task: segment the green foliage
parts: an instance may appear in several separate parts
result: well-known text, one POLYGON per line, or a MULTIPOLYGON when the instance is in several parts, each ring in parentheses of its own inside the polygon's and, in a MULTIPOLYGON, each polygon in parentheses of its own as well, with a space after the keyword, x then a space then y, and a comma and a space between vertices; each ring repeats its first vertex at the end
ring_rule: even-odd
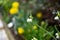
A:
MULTIPOLYGON (((56 30, 55 26, 48 26, 48 23, 47 22, 44 22, 44 24, 41 25, 42 24, 38 25, 39 21, 41 24, 42 20, 41 19, 39 20, 38 19, 32 16, 32 11, 34 11, 36 9, 35 7, 33 9, 30 9, 29 5, 30 5, 29 3, 25 3, 25 4, 21 3, 19 8, 19 12, 16 15, 11 15, 9 14, 9 10, 11 8, 12 2, 14 2, 15 0, 12 1, 10 0, 0 0, 0 5, 2 5, 2 6, 4 8, 2 13, 3 13, 3 20, 7 23, 8 23, 9 21, 12 20, 12 18, 15 18, 15 22, 14 22, 14 28, 13 28, 14 30, 17 31, 17 30, 20 27, 24 28, 24 30, 25 31, 24 34, 23 34, 26 40, 32 40, 33 39, 33 37, 37 38, 38 40, 51 40, 51 39, 58 40, 56 39, 54 34, 55 34, 55 32, 58 31, 56 30), (32 19, 32 22, 27 22, 27 19, 31 16, 33 17, 31 19, 32 19), (37 26, 37 29, 35 30, 33 29, 33 26, 37 26), (12 18, 9 17, 12 17, 12 18), (30 11, 28 12, 28 11, 30 11)), ((40 1, 36 4, 36 2, 34 2, 34 0, 32 1, 32 4, 36 4, 36 6, 38 5, 39 7, 36 8, 39 9, 40 6, 38 4, 40 4, 40 1)), ((45 3, 43 2, 44 0, 41 0, 42 3, 45 3)), ((58 32, 60 34, 60 32, 58 32)), ((29 1, 30 2, 30 1, 29 1)), ((18 35, 18 34, 17 35, 18 35)))

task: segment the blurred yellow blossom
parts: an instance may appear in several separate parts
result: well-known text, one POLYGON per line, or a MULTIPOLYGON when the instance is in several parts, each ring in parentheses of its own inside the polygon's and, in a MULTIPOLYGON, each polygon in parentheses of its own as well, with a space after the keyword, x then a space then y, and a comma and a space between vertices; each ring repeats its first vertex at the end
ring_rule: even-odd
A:
POLYGON ((16 14, 18 13, 18 9, 16 8, 11 8, 9 12, 11 13, 9 14, 13 14, 11 15, 16 14))
POLYGON ((23 34, 24 33, 24 29, 22 28, 18 28, 18 34, 23 34))
POLYGON ((41 18, 42 17, 42 13, 40 12, 36 14, 37 19, 38 18, 41 18))
POLYGON ((12 7, 17 8, 19 7, 19 2, 13 2, 12 5, 12 7))
POLYGON ((33 29, 36 30, 37 28, 37 26, 33 26, 33 29))

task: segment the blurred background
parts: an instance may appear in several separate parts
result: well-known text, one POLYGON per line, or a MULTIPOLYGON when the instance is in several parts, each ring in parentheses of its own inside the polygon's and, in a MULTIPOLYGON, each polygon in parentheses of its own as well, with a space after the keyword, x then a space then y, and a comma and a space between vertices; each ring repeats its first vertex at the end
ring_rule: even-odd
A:
POLYGON ((0 0, 0 40, 60 40, 60 0, 0 0))

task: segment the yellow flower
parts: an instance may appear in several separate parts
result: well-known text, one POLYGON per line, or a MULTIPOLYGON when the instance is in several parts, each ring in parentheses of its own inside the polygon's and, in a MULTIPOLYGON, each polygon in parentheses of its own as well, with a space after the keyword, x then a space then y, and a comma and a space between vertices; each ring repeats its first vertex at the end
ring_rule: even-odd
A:
POLYGON ((38 18, 41 18, 42 17, 42 13, 40 12, 36 14, 37 19, 38 18))
POLYGON ((19 7, 19 2, 13 2, 12 5, 12 7, 17 8, 19 7))
POLYGON ((16 8, 11 8, 9 12, 11 13, 9 14, 13 14, 11 15, 16 14, 18 13, 18 9, 16 8))
POLYGON ((33 29, 36 30, 37 28, 37 26, 33 26, 33 29))
POLYGON ((18 34, 23 34, 24 33, 24 29, 22 28, 18 28, 18 34))

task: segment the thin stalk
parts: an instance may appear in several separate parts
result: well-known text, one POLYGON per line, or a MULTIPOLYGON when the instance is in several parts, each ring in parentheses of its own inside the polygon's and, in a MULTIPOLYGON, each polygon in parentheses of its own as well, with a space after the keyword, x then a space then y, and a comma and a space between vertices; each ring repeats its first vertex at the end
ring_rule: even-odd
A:
POLYGON ((38 24, 38 27, 45 31, 52 37, 56 40, 57 40, 52 34, 40 26, 38 24))

